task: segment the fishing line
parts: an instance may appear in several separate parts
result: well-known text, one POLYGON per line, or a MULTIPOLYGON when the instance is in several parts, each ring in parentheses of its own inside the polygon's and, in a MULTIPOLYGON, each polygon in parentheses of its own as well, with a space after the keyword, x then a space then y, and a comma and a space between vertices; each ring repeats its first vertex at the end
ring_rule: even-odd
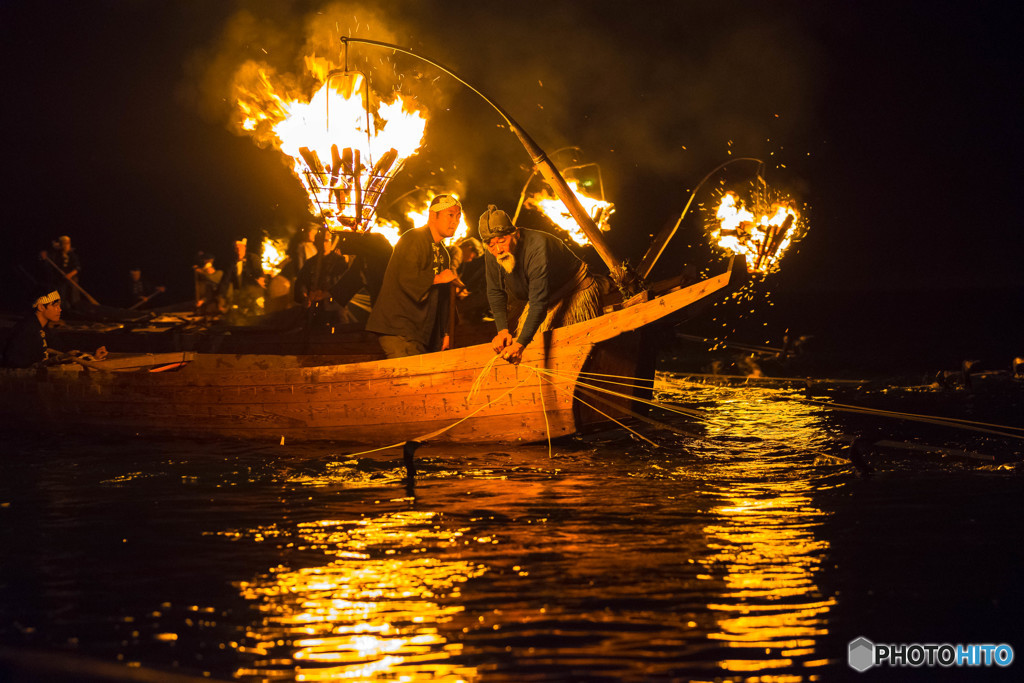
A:
POLYGON ((858 385, 869 384, 870 380, 852 380, 823 378, 801 377, 785 377, 763 376, 739 375, 731 375, 711 373, 688 373, 679 373, 689 377, 736 379, 750 381, 768 381, 795 382, 807 384, 815 383, 836 384, 854 384, 858 385))
POLYGON ((841 411, 875 415, 896 418, 970 430, 1010 438, 1024 440, 1024 435, 1005 432, 985 428, 985 426, 997 427, 999 429, 1005 429, 1021 431, 1021 428, 1009 426, 963 420, 956 418, 942 418, 923 415, 860 407, 817 400, 791 397, 795 401, 828 407, 841 411))
MULTIPOLYGON (((574 395, 572 398, 613 422, 614 422, 624 429, 657 448, 658 444, 622 423, 589 403, 574 395)), ((557 391, 564 393, 564 389, 557 384, 544 377, 544 381, 551 385, 557 391)), ((541 371, 532 366, 526 365, 522 367, 533 370, 540 377, 541 371)))
MULTIPOLYGON (((1013 439, 1024 439, 1024 435, 1020 435, 997 430, 1024 431, 1024 428, 953 418, 946 418, 855 406, 820 400, 789 396, 784 396, 785 399, 834 409, 840 411, 849 412, 901 419, 975 431, 1013 439), (996 429, 987 429, 989 426, 996 429)), ((698 384, 704 384, 681 379, 681 383, 698 384)))
MULTIPOLYGON (((689 409, 614 391, 610 389, 577 380, 576 384, 580 386, 621 398, 642 403, 678 414, 701 419, 708 419, 706 412, 694 409, 689 409)), ((573 377, 560 374, 548 369, 538 369, 534 368, 536 371, 544 373, 568 383, 572 382, 573 377)))
POLYGON ((537 375, 538 383, 538 392, 541 401, 542 413, 544 415, 549 455, 549 460, 552 456, 552 449, 550 425, 548 419, 544 397, 542 379, 539 373, 534 373, 537 375))
MULTIPOLYGON (((433 432, 400 442, 360 452, 345 454, 346 457, 354 457, 398 447, 402 447, 409 441, 425 441, 444 433, 465 421, 484 409, 500 401, 527 382, 527 378, 523 380, 494 399, 481 405, 470 413, 447 426, 433 432)), ((469 395, 473 394, 478 390, 481 379, 492 366, 498 356, 494 357, 481 370, 473 384, 469 395)))

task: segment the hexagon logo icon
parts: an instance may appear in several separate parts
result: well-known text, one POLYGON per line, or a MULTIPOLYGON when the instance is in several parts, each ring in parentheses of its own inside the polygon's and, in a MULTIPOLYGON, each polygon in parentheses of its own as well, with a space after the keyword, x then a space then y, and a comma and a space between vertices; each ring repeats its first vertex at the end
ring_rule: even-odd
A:
POLYGON ((863 672, 872 667, 874 663, 874 643, 863 637, 859 637, 849 643, 848 650, 848 663, 850 667, 859 672, 863 672))

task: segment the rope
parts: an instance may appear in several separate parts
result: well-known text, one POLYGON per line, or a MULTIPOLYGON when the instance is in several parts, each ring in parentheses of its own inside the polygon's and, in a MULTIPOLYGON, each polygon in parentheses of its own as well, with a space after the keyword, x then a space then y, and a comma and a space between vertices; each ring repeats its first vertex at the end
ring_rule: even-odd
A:
POLYGON ((930 416, 868 408, 811 399, 793 398, 792 400, 815 405, 820 405, 842 411, 875 415, 965 429, 1010 438, 1024 440, 1024 434, 1015 434, 997 430, 1006 429, 1020 431, 1024 431, 1024 429, 1016 427, 969 421, 956 418, 938 418, 930 416), (995 427, 998 429, 990 429, 986 427, 995 427))
POLYGON ((542 379, 540 374, 535 372, 538 380, 538 392, 541 401, 542 413, 544 415, 547 439, 549 460, 552 456, 552 448, 550 426, 547 414, 544 397, 542 379))
MULTIPOLYGON (((574 380, 572 376, 527 364, 519 364, 521 368, 533 372, 537 379, 548 444, 549 458, 553 456, 551 433, 542 384, 546 383, 561 393, 565 393, 564 387, 554 380, 560 380, 561 384, 574 386, 641 403, 673 413, 712 422, 715 418, 704 411, 684 408, 619 392, 580 379, 585 377, 597 382, 630 388, 646 388, 645 383, 651 383, 651 390, 656 380, 618 375, 580 372, 574 380)), ((923 415, 875 409, 804 398, 786 397, 791 400, 843 411, 909 420, 971 430, 1004 437, 1024 440, 1024 434, 1015 434, 998 430, 1024 431, 1022 428, 951 418, 939 418, 923 415)), ((528 378, 524 378, 494 399, 482 404, 467 415, 436 431, 417 437, 412 441, 424 441, 437 437, 471 418, 481 411, 502 400, 527 382, 528 378)), ((656 443, 575 394, 573 399, 655 447, 660 447, 656 443)), ((467 395, 467 402, 471 401, 480 391, 484 379, 501 355, 495 355, 483 366, 473 382, 467 395)), ((407 441, 392 444, 346 455, 352 457, 403 446, 407 441)), ((792 381, 811 381, 811 378, 792 378, 792 381)), ((668 427, 648 417, 646 421, 668 427)), ((700 384, 683 378, 683 383, 700 384)), ((630 415, 642 417, 627 410, 630 415)), ((759 378, 764 379, 790 379, 786 378, 759 378)))
MULTIPOLYGON (((705 411, 684 408, 661 402, 618 392, 586 382, 580 381, 576 381, 577 385, 614 396, 642 403, 674 413, 702 419, 709 419, 705 411)), ((559 374, 547 369, 539 369, 535 371, 544 373, 567 382, 571 381, 571 377, 559 374)))
POLYGON ((870 380, 837 379, 802 377, 779 377, 763 376, 741 375, 732 375, 709 373, 684 373, 688 377, 699 377, 729 379, 737 379, 749 381, 771 381, 808 383, 847 384, 853 384, 858 385, 869 384, 870 380))
MULTIPOLYGON (((447 426, 430 433, 407 440, 384 446, 355 453, 345 454, 348 458, 404 446, 409 441, 425 441, 444 433, 472 417, 482 410, 500 401, 524 384, 528 380, 524 379, 494 399, 481 405, 470 413, 447 426)), ((467 401, 478 392, 483 377, 491 368, 499 356, 495 356, 483 367, 471 386, 470 392, 467 396, 467 401)), ((545 421, 547 422, 546 409, 545 411, 545 421)))
MULTIPOLYGON (((625 429, 639 438, 649 443, 655 447, 660 447, 656 443, 634 430, 592 405, 584 401, 578 396, 573 396, 577 401, 591 409, 625 429)), ((564 389, 560 387, 546 378, 543 379, 557 391, 564 392, 564 389)), ((526 365, 525 368, 533 370, 540 377, 542 371, 532 366, 526 365)), ((546 370, 542 372, 550 372, 546 370)))
MULTIPOLYGON (((1007 430, 1024 432, 1024 428, 953 418, 943 418, 925 415, 869 408, 813 399, 793 397, 789 396, 787 399, 814 405, 818 405, 840 411, 849 412, 901 419, 975 431, 1013 439, 1024 439, 1024 435, 1015 434, 1000 430, 1007 430)), ((682 383, 703 384, 683 379, 682 383)))

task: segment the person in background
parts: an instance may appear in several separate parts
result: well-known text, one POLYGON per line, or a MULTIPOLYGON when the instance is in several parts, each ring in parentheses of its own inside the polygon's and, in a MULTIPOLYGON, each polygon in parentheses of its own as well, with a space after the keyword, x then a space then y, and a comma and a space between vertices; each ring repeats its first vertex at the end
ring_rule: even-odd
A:
POLYGON ((77 251, 72 247, 70 236, 64 235, 53 242, 50 249, 40 252, 40 259, 43 276, 42 281, 45 287, 50 285, 59 292, 62 302, 69 310, 76 307, 81 298, 81 292, 71 282, 78 283, 80 279, 81 265, 77 251))
POLYGON ((451 341, 448 333, 450 318, 454 313, 450 304, 450 286, 462 284, 451 266, 451 257, 441 241, 454 235, 460 224, 463 206, 454 195, 444 194, 434 197, 430 205, 426 226, 411 229, 401 236, 388 263, 379 296, 370 314, 366 329, 378 334, 380 344, 388 358, 398 358, 446 349, 451 341))
POLYGON ((600 288, 584 264, 561 240, 547 233, 516 227, 505 212, 490 204, 479 220, 479 233, 489 252, 484 256, 488 298, 498 333, 492 341, 493 350, 511 363, 519 363, 525 348, 538 332, 590 319, 600 314, 600 288), (509 327, 507 306, 510 296, 527 303, 513 335, 509 327))
MULTIPOLYGON (((351 271, 349 260, 335 247, 326 254, 314 256, 306 260, 304 265, 296 277, 293 289, 293 296, 296 303, 310 312, 309 322, 313 327, 330 328, 356 321, 347 310, 347 305, 356 291, 347 286, 351 271)), ((328 249, 332 245, 324 241, 323 246, 328 249)))
POLYGON ((200 251, 193 266, 195 286, 195 308, 197 315, 216 316, 225 313, 227 309, 226 302, 219 294, 221 282, 223 278, 223 271, 215 269, 213 255, 200 251))
MULTIPOLYGON (((294 266, 295 273, 300 272, 307 262, 318 254, 316 241, 318 232, 321 227, 319 223, 311 222, 301 232, 301 238, 294 246, 290 254, 292 262, 294 266)), ((327 249, 327 253, 333 250, 327 249)))
POLYGON ((135 309, 142 308, 152 298, 166 289, 162 286, 153 287, 146 281, 142 277, 141 268, 134 267, 129 270, 128 293, 129 307, 135 309))
MULTIPOLYGON (((32 302, 32 313, 12 329, 3 350, 3 366, 10 368, 26 368, 46 361, 51 352, 46 339, 46 328, 59 321, 62 309, 62 302, 58 291, 44 289, 37 292, 32 302)), ((92 354, 96 360, 103 360, 107 355, 107 349, 102 345, 92 354)))
POLYGON ((460 280, 464 283, 465 287, 459 289, 457 293, 457 307, 460 319, 465 322, 474 323, 482 321, 489 312, 489 304, 486 292, 485 262, 483 257, 484 248, 481 242, 473 237, 465 237, 456 244, 461 254, 461 260, 456 270, 460 280))
POLYGON ((259 313, 262 306, 261 301, 265 294, 266 280, 262 267, 260 254, 247 251, 247 238, 235 241, 235 257, 233 263, 226 272, 220 283, 219 295, 230 303, 230 308, 235 309, 244 316, 255 315, 259 313))

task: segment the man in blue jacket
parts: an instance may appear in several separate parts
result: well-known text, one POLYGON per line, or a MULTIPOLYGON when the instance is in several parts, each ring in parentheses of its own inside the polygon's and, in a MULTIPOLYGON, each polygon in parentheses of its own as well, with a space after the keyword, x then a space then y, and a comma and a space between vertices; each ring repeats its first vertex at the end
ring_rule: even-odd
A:
POLYGON ((519 363, 523 350, 539 332, 590 319, 600 314, 600 298, 599 287, 584 263, 561 240, 547 233, 516 227, 505 212, 491 204, 478 221, 480 236, 487 248, 485 263, 488 299, 498 332, 492 343, 494 350, 511 363, 519 363), (510 328, 508 307, 510 297, 527 302, 513 334, 510 328))

